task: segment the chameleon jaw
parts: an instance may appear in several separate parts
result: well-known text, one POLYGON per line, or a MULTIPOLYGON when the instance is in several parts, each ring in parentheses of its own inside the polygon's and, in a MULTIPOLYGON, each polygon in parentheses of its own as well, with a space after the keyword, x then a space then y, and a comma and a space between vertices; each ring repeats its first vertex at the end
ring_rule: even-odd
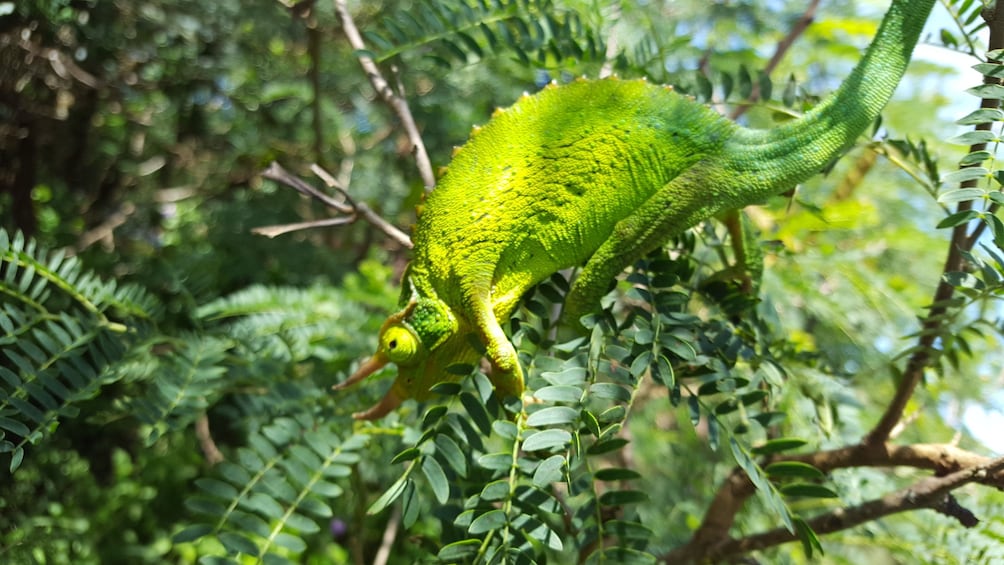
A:
POLYGON ((362 412, 357 412, 353 414, 353 418, 357 420, 375 420, 383 417, 395 409, 401 404, 403 400, 395 391, 396 387, 392 387, 380 401, 370 408, 362 412))
MULTIPOLYGON (((357 420, 376 420, 386 415, 395 409, 402 403, 403 399, 396 391, 396 386, 392 386, 385 396, 375 405, 365 411, 354 413, 353 418, 357 420)), ((363 380, 388 364, 389 361, 386 356, 379 352, 368 359, 350 376, 344 381, 332 386, 332 390, 343 390, 363 380)))
POLYGON ((367 360, 350 376, 344 381, 332 386, 332 390, 342 390, 351 386, 363 380, 385 366, 389 361, 386 356, 378 352, 367 360))

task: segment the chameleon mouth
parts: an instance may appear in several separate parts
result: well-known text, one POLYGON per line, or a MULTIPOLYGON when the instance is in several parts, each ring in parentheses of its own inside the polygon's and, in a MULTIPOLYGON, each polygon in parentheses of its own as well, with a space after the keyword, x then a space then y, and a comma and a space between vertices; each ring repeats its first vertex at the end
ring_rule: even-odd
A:
POLYGON ((332 386, 332 390, 343 390, 363 380, 385 366, 389 361, 385 355, 378 353, 368 359, 350 376, 344 381, 332 386))

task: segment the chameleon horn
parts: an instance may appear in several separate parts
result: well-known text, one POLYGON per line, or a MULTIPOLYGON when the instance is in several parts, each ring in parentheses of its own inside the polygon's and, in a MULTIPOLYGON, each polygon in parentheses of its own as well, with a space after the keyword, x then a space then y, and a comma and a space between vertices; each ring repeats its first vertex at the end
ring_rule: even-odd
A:
POLYGON ((341 390, 347 388, 356 383, 364 379, 383 367, 389 362, 385 355, 378 353, 368 359, 359 367, 355 373, 342 382, 332 386, 332 390, 341 390))

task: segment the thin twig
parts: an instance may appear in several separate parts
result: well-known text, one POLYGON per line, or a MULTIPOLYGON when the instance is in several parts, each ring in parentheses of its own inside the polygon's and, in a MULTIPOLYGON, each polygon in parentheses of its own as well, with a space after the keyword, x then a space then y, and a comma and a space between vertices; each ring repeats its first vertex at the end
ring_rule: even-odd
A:
POLYGON ((319 190, 286 170, 274 161, 262 174, 263 177, 293 188, 304 195, 316 199, 345 217, 261 227, 253 229, 255 233, 272 237, 300 229, 350 224, 361 218, 370 223, 401 245, 407 248, 412 248, 412 242, 408 235, 381 217, 364 203, 353 201, 344 186, 328 172, 316 164, 311 167, 312 171, 330 187, 336 191, 341 198, 337 199, 319 190))
MULTIPOLYGON (((794 43, 805 31, 814 19, 820 0, 812 0, 809 5, 787 34, 778 44, 774 53, 762 71, 769 76, 782 60, 794 43)), ((731 115, 732 120, 739 119, 761 96, 759 81, 756 81, 746 103, 735 108, 731 115)))
POLYGON ((410 237, 395 226, 385 220, 364 203, 353 201, 348 192, 338 181, 335 177, 317 164, 313 164, 310 169, 328 186, 340 192, 350 206, 354 209, 355 213, 382 231, 403 246, 409 248, 413 247, 410 237))
POLYGON ((208 417, 204 412, 198 416, 194 423, 195 431, 200 447, 206 460, 211 467, 225 460, 223 454, 217 447, 211 433, 208 417))
POLYGON ((374 60, 366 54, 366 46, 357 28, 344 0, 334 0, 334 6, 342 25, 346 37, 351 47, 358 52, 357 56, 360 64, 369 81, 383 101, 391 108, 401 121, 415 154, 416 163, 426 191, 431 191, 435 184, 435 176, 425 146, 406 100, 395 91, 382 73, 374 60))
POLYGON ((388 521, 381 540, 381 544, 373 560, 373 565, 386 565, 389 559, 391 552, 401 520, 401 512, 399 506, 395 506, 393 511, 388 521))

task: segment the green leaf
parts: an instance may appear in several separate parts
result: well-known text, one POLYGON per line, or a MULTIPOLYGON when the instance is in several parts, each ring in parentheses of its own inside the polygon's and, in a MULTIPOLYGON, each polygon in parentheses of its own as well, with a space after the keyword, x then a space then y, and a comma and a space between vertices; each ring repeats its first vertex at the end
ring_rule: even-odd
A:
POLYGON ((428 481, 439 504, 445 504, 449 498, 450 489, 448 480, 441 466, 435 458, 427 456, 422 459, 422 470, 428 481))
POLYGON ((802 544, 807 557, 811 559, 816 551, 821 555, 824 553, 820 542, 816 534, 804 519, 796 517, 794 521, 796 532, 802 544))
POLYGON ((941 220, 936 227, 938 229, 952 228, 980 217, 980 213, 974 210, 964 210, 964 211, 953 213, 941 220))
POLYGON ((506 514, 501 510, 490 510, 474 519, 468 529, 469 534, 476 535, 499 529, 506 524, 507 520, 506 514))
POLYGON ((999 100, 1004 99, 1004 86, 996 84, 984 84, 977 86, 965 90, 966 94, 967 93, 983 99, 995 99, 999 100))
POLYGON ((195 541, 213 532, 214 528, 210 525, 206 524, 195 524, 187 527, 175 534, 172 538, 173 543, 177 543, 177 544, 195 541))
POLYGON ((501 479, 489 483, 485 485, 480 494, 480 499, 484 501, 494 502, 504 500, 510 497, 510 485, 508 479, 501 479))
POLYGON ((464 392, 460 394, 461 402, 471 419, 478 428, 482 434, 488 436, 491 432, 491 419, 484 405, 476 396, 468 392, 464 392))
POLYGON ((767 474, 773 477, 796 477, 812 479, 823 479, 825 476, 821 471, 813 466, 806 463, 795 461, 783 461, 768 464, 764 470, 767 474))
POLYGON ((415 459, 421 455, 421 451, 416 447, 413 447, 405 449, 392 458, 390 464, 395 464, 408 461, 415 459))
POLYGON ((248 538, 241 534, 233 532, 221 532, 217 537, 220 542, 228 552, 243 554, 254 557, 259 555, 259 550, 256 544, 248 538))
POLYGON ((591 397, 613 400, 617 402, 628 402, 631 398, 631 392, 623 386, 613 383, 596 383, 590 386, 589 393, 591 397))
POLYGON ((476 554, 482 542, 478 539, 469 539, 451 543, 441 548, 437 555, 440 560, 447 563, 452 563, 461 562, 470 557, 476 554))
POLYGON ((628 444, 629 440, 617 437, 612 437, 598 442, 590 446, 587 450, 587 454, 592 455, 599 455, 617 450, 628 444))
POLYGON ((565 457, 561 455, 553 455, 540 462, 534 472, 532 480, 533 484, 538 487, 543 488, 553 483, 561 481, 564 476, 565 457))
POLYGON ((509 440, 515 440, 518 436, 518 429, 515 423, 507 420, 497 420, 493 422, 492 427, 493 431, 501 438, 509 440))
POLYGON ((434 441, 437 453, 460 477, 466 477, 467 473, 467 458, 454 439, 446 434, 439 434, 434 441))
POLYGON ((411 468, 406 472, 381 495, 367 510, 367 514, 372 515, 379 513, 391 504, 402 494, 409 479, 410 472, 411 468))
POLYGON ((562 385, 552 385, 543 387, 534 391, 533 396, 538 399, 545 402, 556 402, 577 403, 581 400, 583 393, 582 389, 576 386, 562 385))
POLYGON ((273 538, 274 543, 278 546, 297 553, 304 551, 307 547, 306 543, 300 538, 286 532, 278 532, 273 538))
POLYGON ((500 471, 498 470, 507 471, 512 467, 512 453, 500 452, 482 455, 478 459, 478 465, 484 469, 500 471))
POLYGON ((1004 121, 1004 111, 998 108, 983 108, 974 111, 955 122, 959 125, 976 125, 995 122, 996 121, 1004 121))
POLYGON ((765 444, 751 448, 751 453, 758 455, 767 455, 797 449, 809 443, 801 438, 778 438, 767 441, 765 444))
POLYGON ((599 499, 600 504, 606 506, 619 506, 647 502, 649 499, 649 495, 643 491, 635 490, 621 490, 617 491, 608 491, 602 494, 599 499))
POLYGON ((623 468, 610 467, 610 468, 599 469, 594 473, 594 477, 598 480, 605 481, 619 481, 632 480, 641 478, 641 474, 634 470, 623 468))
POLYGON ((402 523, 405 528, 410 528, 417 522, 422 510, 422 505, 413 482, 409 482, 401 496, 401 509, 402 523))
POLYGON ((565 448, 571 441, 571 435, 568 431, 560 429, 548 429, 536 433, 526 438, 522 445, 523 450, 528 451, 537 451, 558 448, 565 448))
POLYGON ((19 468, 23 461, 24 455, 24 450, 22 446, 17 446, 12 452, 11 456, 11 460, 9 466, 9 472, 14 473, 19 468))
POLYGON ((576 420, 579 414, 579 410, 565 406, 552 406, 537 411, 529 415, 525 424, 530 427, 539 427, 551 425, 562 425, 570 423, 576 420))
POLYGON ((948 143, 959 145, 970 146, 974 145, 994 143, 998 141, 997 135, 994 132, 981 130, 974 130, 948 139, 948 143))
POLYGON ((973 166, 960 169, 947 174, 940 181, 946 184, 955 184, 973 180, 982 180, 990 177, 990 171, 984 167, 973 166))
POLYGON ((780 487, 780 492, 785 495, 790 496, 817 498, 839 498, 838 494, 829 488, 822 485, 811 483, 795 483, 780 487))
POLYGON ((585 367, 571 367, 558 372, 545 372, 541 374, 542 378, 552 385, 578 386, 584 384, 587 375, 585 367))
POLYGON ((212 478, 199 478, 194 482, 200 489, 221 499, 228 500, 236 499, 239 495, 238 490, 229 484, 212 478))
POLYGON ((938 198, 938 202, 945 204, 953 204, 958 202, 967 201, 980 200, 987 196, 987 192, 979 188, 963 188, 948 191, 941 193, 938 198))

